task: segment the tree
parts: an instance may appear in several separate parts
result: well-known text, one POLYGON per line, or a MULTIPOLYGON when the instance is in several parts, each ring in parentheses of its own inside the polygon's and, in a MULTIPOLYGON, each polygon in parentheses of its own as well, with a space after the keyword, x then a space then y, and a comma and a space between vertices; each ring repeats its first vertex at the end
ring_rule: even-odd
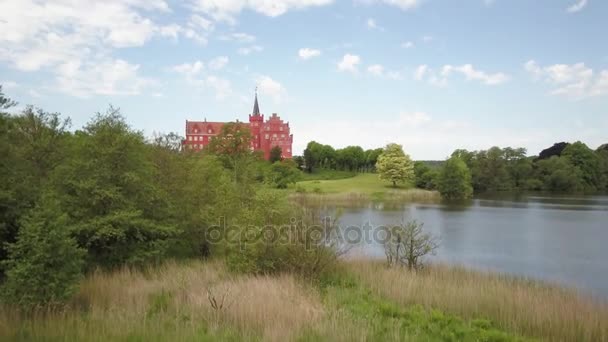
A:
POLYGON ((402 265, 407 266, 409 270, 419 270, 423 265, 423 258, 428 255, 433 255, 438 247, 438 238, 424 232, 422 228, 424 224, 414 221, 402 223, 400 225, 391 227, 388 232, 387 240, 384 244, 385 254, 387 258, 387 262, 389 266, 393 266, 402 265))
POLYGON ((568 158, 572 165, 580 169, 585 189, 593 191, 604 188, 603 179, 600 167, 601 161, 598 155, 585 144, 579 141, 578 141, 564 148, 561 156, 568 158))
POLYGON ((6 280, 2 287, 4 301, 28 308, 41 305, 56 305, 61 304, 68 300, 74 292, 82 274, 83 258, 85 251, 79 248, 69 232, 67 215, 61 215, 58 208, 54 204, 36 207, 31 214, 24 219, 17 240, 14 244, 9 245, 9 258, 4 263, 6 270, 6 280))
POLYGON ((580 169, 572 164, 570 160, 566 157, 553 156, 550 158, 537 161, 536 176, 543 184, 543 190, 566 192, 572 192, 581 191, 584 186, 584 181, 582 177, 582 173, 580 169))
POLYGON ((404 153, 401 145, 392 143, 387 145, 380 156, 379 156, 376 164, 376 168, 380 175, 381 179, 392 182, 393 187, 396 187, 398 183, 410 182, 414 180, 414 165, 408 154, 404 153))
POLYGON ((3 110, 13 107, 17 105, 17 102, 16 102, 5 96, 2 89, 2 85, 0 83, 0 113, 3 113, 3 110))
POLYGON ((442 196, 447 199, 465 199, 472 196, 473 190, 471 183, 471 174, 466 164, 459 158, 454 156, 447 160, 439 175, 438 184, 438 189, 442 196))
POLYGON ((566 142, 559 142, 546 149, 542 150, 539 154, 538 158, 539 160, 548 159, 552 157, 553 156, 561 156, 561 155, 565 148, 569 146, 570 144, 566 142))
POLYGON ((269 159, 270 163, 274 163, 283 159, 282 156, 282 150, 280 146, 275 146, 270 150, 269 159))
POLYGON ((281 189, 287 188, 289 184, 295 184, 298 180, 300 175, 300 171, 298 170, 296 165, 293 161, 289 160, 284 160, 273 163, 266 175, 266 183, 274 187, 281 189))
POLYGON ((156 181, 158 175, 150 157, 151 150, 146 143, 142 133, 131 129, 118 109, 111 108, 105 113, 100 113, 81 131, 77 132, 67 148, 71 157, 54 170, 52 182, 54 193, 60 203, 62 211, 69 213, 70 227, 80 246, 87 249, 87 266, 117 267, 125 264, 140 265, 161 260, 166 254, 169 239, 177 235, 178 231, 175 223, 171 218, 170 202, 166 194, 156 181))
POLYGON ((432 169, 424 162, 418 161, 414 163, 415 183, 416 187, 431 190, 436 188, 438 174, 436 169, 432 169))

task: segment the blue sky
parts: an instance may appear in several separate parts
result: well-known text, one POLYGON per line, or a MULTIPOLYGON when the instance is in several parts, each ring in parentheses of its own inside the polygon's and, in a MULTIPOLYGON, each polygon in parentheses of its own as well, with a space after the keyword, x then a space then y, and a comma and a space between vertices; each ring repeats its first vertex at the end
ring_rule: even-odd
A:
POLYGON ((252 108, 254 90, 257 85, 261 110, 266 115, 276 112, 291 123, 295 153, 300 153, 310 139, 340 147, 356 144, 368 149, 397 141, 416 159, 443 159, 456 148, 485 149, 495 145, 527 148, 532 155, 555 142, 581 140, 594 148, 608 140, 608 1, 592 0, 281 0, 193 0, 187 1, 141 0, 74 1, 2 0, 0 4, 0 80, 6 93, 22 105, 31 104, 72 117, 74 129, 82 126, 98 111, 103 111, 110 103, 120 108, 132 126, 147 133, 174 131, 183 134, 186 119, 215 121, 246 120, 252 108))

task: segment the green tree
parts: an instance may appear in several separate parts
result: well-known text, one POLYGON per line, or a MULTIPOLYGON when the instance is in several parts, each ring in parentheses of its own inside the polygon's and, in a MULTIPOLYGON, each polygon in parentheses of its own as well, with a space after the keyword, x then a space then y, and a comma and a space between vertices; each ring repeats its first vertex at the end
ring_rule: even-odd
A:
POLYGON ((269 155, 269 159, 270 163, 274 163, 283 159, 282 156, 282 150, 280 146, 274 146, 270 151, 269 155))
POLYGON ((17 102, 16 102, 5 96, 3 92, 2 86, 0 83, 0 113, 4 113, 4 110, 13 107, 17 105, 17 102))
POLYGON ((437 184, 437 180, 438 174, 437 170, 431 168, 425 163, 420 161, 414 162, 415 183, 416 187, 431 190, 436 188, 437 184))
POLYGON ((266 183, 274 187, 281 189, 287 188, 289 184, 295 184, 299 179, 301 172, 297 168, 296 164, 290 160, 284 160, 282 161, 278 161, 272 164, 266 175, 266 183))
POLYGON ((59 209, 52 205, 34 208, 31 214, 24 218, 17 240, 14 244, 9 245, 9 258, 4 263, 6 270, 6 279, 2 287, 4 301, 28 308, 41 305, 58 305, 66 302, 74 292, 82 273, 84 250, 80 249, 69 233, 67 215, 59 215, 59 209))
POLYGON ((579 141, 576 142, 571 144, 564 149, 561 156, 568 158, 572 165, 580 169, 585 190, 595 191, 595 190, 604 188, 603 179, 600 167, 601 162, 599 156, 585 144, 579 141))
POLYGON ((398 183, 410 182, 413 181, 415 177, 414 172, 414 164, 408 155, 404 153, 401 145, 392 143, 387 145, 380 156, 379 156, 376 164, 376 168, 379 173, 381 179, 390 181, 395 188, 398 183))
POLYGON ((555 155, 547 159, 538 160, 536 164, 536 177, 543 183, 543 189, 548 191, 571 192, 581 191, 584 187, 584 182, 581 170, 577 167, 573 165, 569 158, 556 156, 555 155))
POLYGON ((50 113, 28 106, 20 113, 16 115, 0 114, 0 127, 2 143, 0 150, 2 154, 0 161, 0 214, 0 261, 6 258, 5 244, 15 242, 19 227, 19 223, 24 215, 35 206, 47 184, 51 173, 66 157, 66 143, 71 135, 66 131, 70 120, 61 120, 58 113, 50 113))
POLYGON ((472 197, 473 189, 471 183, 471 174, 466 164, 459 157, 454 156, 446 161, 439 175, 438 182, 438 189, 442 196, 447 199, 464 199, 472 197))
POLYGON ((165 257, 169 239, 178 233, 175 222, 171 220, 170 200, 158 183, 158 174, 150 157, 152 149, 147 145, 141 132, 133 131, 117 109, 110 108, 106 113, 99 113, 83 130, 76 133, 69 146, 70 159, 55 169, 53 176, 54 195, 60 200, 61 209, 69 215, 71 228, 80 246, 88 250, 87 260, 89 267, 99 266, 114 267, 125 264, 138 265, 160 260, 165 257))

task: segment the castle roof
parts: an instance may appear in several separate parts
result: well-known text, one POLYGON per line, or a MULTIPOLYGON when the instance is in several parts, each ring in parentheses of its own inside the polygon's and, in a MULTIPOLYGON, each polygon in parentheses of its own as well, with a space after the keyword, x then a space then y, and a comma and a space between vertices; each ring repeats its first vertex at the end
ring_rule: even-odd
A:
POLYGON ((258 102, 257 96, 257 92, 256 90, 254 105, 252 115, 260 115, 260 112, 258 102))

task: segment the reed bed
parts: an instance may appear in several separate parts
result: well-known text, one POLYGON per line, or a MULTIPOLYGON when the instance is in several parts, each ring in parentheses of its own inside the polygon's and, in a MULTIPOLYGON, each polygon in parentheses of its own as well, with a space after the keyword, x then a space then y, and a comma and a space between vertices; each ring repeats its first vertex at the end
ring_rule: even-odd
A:
POLYGON ((567 289, 540 282, 486 272, 471 271, 464 268, 442 265, 434 265, 421 272, 409 272, 403 269, 386 268, 383 263, 357 260, 349 262, 349 269, 367 286, 375 293, 404 306, 419 304, 427 308, 437 309, 466 318, 487 318, 502 329, 521 335, 535 337, 550 341, 608 341, 608 303, 604 300, 582 294, 573 289, 567 289))
POLYGON ((324 315, 323 308, 317 293, 311 288, 301 285, 293 276, 283 275, 274 277, 230 276, 219 263, 190 262, 186 264, 169 263, 158 268, 145 271, 139 271, 126 268, 113 272, 95 272, 84 280, 78 293, 69 307, 59 312, 46 312, 42 310, 26 316, 4 307, 0 307, 0 340, 38 340, 42 339, 73 340, 198 340, 207 338, 279 341, 288 340, 324 315))

